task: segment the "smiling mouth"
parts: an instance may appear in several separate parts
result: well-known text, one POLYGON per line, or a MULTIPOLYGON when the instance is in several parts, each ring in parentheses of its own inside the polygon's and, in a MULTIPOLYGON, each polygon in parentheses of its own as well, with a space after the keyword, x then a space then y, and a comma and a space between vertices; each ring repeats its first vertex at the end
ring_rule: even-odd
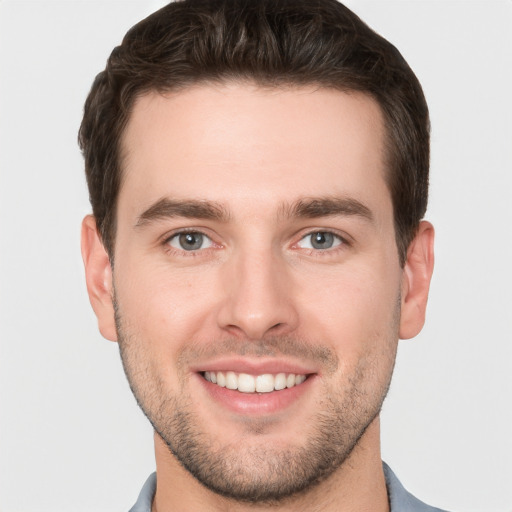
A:
POLYGON ((206 371, 201 374, 207 381, 220 387, 224 387, 231 390, 237 390, 243 393, 268 393, 294 387, 300 385, 307 379, 308 375, 304 374, 290 374, 282 373, 272 374, 252 375, 244 373, 236 373, 232 371, 223 372, 221 371, 206 371))

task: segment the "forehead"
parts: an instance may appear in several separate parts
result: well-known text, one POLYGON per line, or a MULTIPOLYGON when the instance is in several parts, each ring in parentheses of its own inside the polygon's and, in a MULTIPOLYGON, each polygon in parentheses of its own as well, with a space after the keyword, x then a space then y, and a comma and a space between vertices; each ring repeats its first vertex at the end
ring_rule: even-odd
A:
POLYGON ((381 111, 376 102, 366 95, 312 87, 262 88, 252 84, 199 85, 179 92, 164 94, 152 92, 137 99, 122 139, 123 175, 119 204, 125 200, 135 209, 165 196, 239 202, 240 206, 259 200, 264 208, 308 195, 348 195, 361 199, 369 195, 389 197, 384 177, 384 126, 381 111))

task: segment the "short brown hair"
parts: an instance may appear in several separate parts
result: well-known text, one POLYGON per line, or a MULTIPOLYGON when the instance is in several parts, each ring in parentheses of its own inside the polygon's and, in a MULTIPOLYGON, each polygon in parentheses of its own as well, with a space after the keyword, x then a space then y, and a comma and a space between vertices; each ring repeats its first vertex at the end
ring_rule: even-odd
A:
POLYGON ((83 120, 79 132, 79 143, 83 153, 92 208, 103 243, 112 261, 116 228, 116 203, 122 178, 120 166, 120 141, 135 99, 148 91, 167 92, 203 82, 250 81, 263 86, 310 85, 365 93, 377 100, 384 116, 387 133, 387 181, 393 204, 396 239, 400 261, 404 264, 408 247, 426 210, 428 196, 429 140, 430 125, 427 105, 419 81, 396 48, 372 30, 352 12, 336 0, 179 0, 164 7, 132 27, 110 56, 105 70, 97 75, 85 104, 83 120))

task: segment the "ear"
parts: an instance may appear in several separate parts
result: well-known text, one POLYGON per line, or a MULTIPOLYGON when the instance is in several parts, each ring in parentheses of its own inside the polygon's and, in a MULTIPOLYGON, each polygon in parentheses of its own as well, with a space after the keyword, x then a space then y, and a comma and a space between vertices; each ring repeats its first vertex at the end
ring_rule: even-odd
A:
POLYGON ((421 330, 424 324, 427 301, 434 263, 434 228, 428 221, 422 221, 413 240, 410 245, 407 254, 407 259, 404 268, 402 280, 402 292, 401 315, 399 336, 403 339, 408 339, 417 335, 421 330))
POLYGON ((115 324, 113 301, 112 272, 109 257, 104 247, 97 229, 96 220, 92 215, 87 215, 82 222, 81 241, 81 246, 82 256, 85 268, 87 290, 92 307, 98 319, 98 326, 101 334, 107 339, 111 341, 117 341, 117 334, 115 324))

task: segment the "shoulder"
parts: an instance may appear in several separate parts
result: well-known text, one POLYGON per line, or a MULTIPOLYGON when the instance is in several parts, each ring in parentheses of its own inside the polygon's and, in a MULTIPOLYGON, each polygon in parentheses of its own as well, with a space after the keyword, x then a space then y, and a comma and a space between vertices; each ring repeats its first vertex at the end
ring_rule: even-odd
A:
POLYGON ((386 463, 383 462, 383 466, 388 494, 391 512, 447 512, 437 508, 427 505, 415 497, 406 490, 393 472, 386 463))
POLYGON ((150 475, 143 486, 136 503, 130 510, 129 512, 151 512, 152 504, 153 500, 156 490, 156 472, 150 475))

